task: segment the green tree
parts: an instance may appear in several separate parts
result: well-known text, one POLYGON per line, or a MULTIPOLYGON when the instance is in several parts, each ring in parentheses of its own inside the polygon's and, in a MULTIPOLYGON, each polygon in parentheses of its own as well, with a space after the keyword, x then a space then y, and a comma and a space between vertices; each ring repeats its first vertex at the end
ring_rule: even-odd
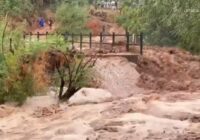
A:
POLYGON ((7 24, 7 17, 6 19, 0 22, 0 39, 1 43, 0 60, 0 69, 1 67, 0 74, 0 104, 10 101, 18 103, 18 105, 20 105, 25 101, 27 97, 33 95, 34 93, 34 85, 33 78, 31 74, 32 73, 22 76, 20 75, 21 71, 20 66, 24 64, 22 60, 25 55, 26 57, 25 49, 23 45, 22 37, 20 32, 18 32, 18 29, 12 30, 8 27, 6 26, 7 24), (13 47, 12 49, 9 43, 9 38, 11 37, 17 41, 13 41, 13 47))
POLYGON ((56 19, 59 25, 58 31, 61 33, 69 32, 70 33, 78 33, 83 32, 85 31, 85 27, 88 16, 88 11, 86 7, 81 7, 77 5, 72 5, 68 3, 64 3, 59 6, 57 11, 56 14, 56 19))
POLYGON ((140 32, 144 32, 146 36, 146 42, 151 44, 162 45, 180 45, 185 48, 193 52, 200 52, 200 45, 199 40, 200 32, 199 28, 200 24, 200 0, 175 0, 177 1, 171 0, 150 0, 146 1, 136 0, 126 0, 124 3, 121 15, 118 19, 118 22, 123 26, 131 31, 136 33, 140 32))
POLYGON ((13 17, 25 16, 30 13, 31 13, 33 9, 33 4, 32 6, 31 0, 1 0, 0 3, 0 13, 3 15, 9 14, 7 15, 13 17))

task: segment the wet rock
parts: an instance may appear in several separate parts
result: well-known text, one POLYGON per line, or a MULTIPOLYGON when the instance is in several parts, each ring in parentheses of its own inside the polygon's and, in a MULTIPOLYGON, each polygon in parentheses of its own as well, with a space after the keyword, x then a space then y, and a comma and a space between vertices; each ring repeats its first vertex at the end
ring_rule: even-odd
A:
POLYGON ((111 93, 105 90, 101 89, 86 88, 82 88, 84 89, 79 90, 74 96, 69 99, 69 104, 72 105, 90 104, 93 103, 99 103, 103 102, 108 101, 110 100, 112 96, 111 93))

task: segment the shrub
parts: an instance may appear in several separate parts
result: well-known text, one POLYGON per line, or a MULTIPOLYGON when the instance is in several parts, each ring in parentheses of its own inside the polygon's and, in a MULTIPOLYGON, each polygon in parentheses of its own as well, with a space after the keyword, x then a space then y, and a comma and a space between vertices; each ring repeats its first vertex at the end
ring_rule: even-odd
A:
POLYGON ((10 102, 15 102, 18 104, 16 105, 21 105, 26 99, 29 96, 31 96, 35 94, 34 89, 34 83, 33 78, 31 74, 31 71, 30 73, 22 74, 22 69, 20 69, 21 65, 23 65, 22 60, 23 52, 19 51, 20 52, 16 51, 14 56, 12 53, 0 54, 0 64, 2 68, 2 69, 0 72, 0 87, 1 85, 0 94, 0 105, 1 103, 10 102))
MULTIPOLYGON (((27 75, 21 78, 16 80, 16 77, 11 77, 13 78, 6 79, 6 86, 7 90, 4 94, 4 98, 3 102, 16 102, 18 106, 19 105, 22 105, 26 100, 28 96, 33 96, 35 93, 34 88, 33 84, 34 85, 33 79, 31 75, 27 75)), ((11 74, 8 76, 12 76, 11 74)))
POLYGON ((32 66, 29 62, 31 61, 29 56, 29 54, 33 55, 34 53, 35 52, 30 53, 27 48, 24 48, 25 43, 23 40, 21 30, 17 29, 12 30, 8 27, 4 25, 7 25, 7 20, 4 21, 6 22, 1 22, 0 25, 0 30, 1 36, 0 36, 2 52, 1 50, 0 55, 0 68, 1 66, 0 75, 0 104, 7 102, 15 102, 19 105, 20 105, 25 101, 28 96, 31 96, 35 94, 35 86, 34 79, 32 73, 32 66), (9 43, 9 38, 13 38, 13 42, 11 47, 9 43), (26 71, 21 67, 26 64, 26 71))
POLYGON ((59 65, 56 67, 58 75, 60 80, 60 84, 59 99, 62 100, 67 100, 72 96, 81 88, 88 85, 90 80, 91 80, 91 71, 90 71, 92 67, 95 63, 96 59, 92 57, 90 58, 86 58, 83 54, 74 52, 72 51, 70 51, 66 54, 64 54, 66 59, 65 60, 65 64, 61 66, 59 65), (67 90, 64 91, 64 87, 67 87, 67 90))
POLYGON ((56 16, 56 20, 57 20, 59 24, 58 28, 58 32, 63 33, 67 33, 65 32, 72 33, 76 33, 85 32, 86 30, 85 26, 86 24, 88 13, 87 9, 85 7, 73 6, 72 5, 63 3, 60 7, 57 8, 56 16))
POLYGON ((7 67, 5 62, 5 58, 4 55, 0 54, 0 69, 1 67, 0 72, 0 88, 1 86, 0 91, 0 103, 4 103, 5 93, 5 82, 4 81, 7 75, 7 67))

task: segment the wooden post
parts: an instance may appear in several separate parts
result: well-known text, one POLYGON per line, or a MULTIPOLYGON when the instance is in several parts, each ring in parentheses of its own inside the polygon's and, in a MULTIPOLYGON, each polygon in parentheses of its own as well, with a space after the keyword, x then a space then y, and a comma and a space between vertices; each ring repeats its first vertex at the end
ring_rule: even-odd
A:
POLYGON ((80 51, 82 51, 82 46, 83 36, 81 32, 80 37, 80 51))
POLYGON ((10 38, 9 42, 10 40, 10 50, 12 50, 12 38, 10 38))
POLYGON ((140 54, 143 55, 143 33, 141 33, 140 36, 140 54))
POLYGON ((48 38, 48 32, 46 32, 46 42, 48 38))
POLYGON ((26 38, 26 33, 24 33, 23 35, 24 41, 26 38))
POLYGON ((126 51, 129 51, 129 32, 126 32, 127 43, 126 44, 126 51))
POLYGON ((9 47, 10 52, 14 55, 14 50, 12 48, 12 38, 10 38, 10 49, 9 47))
POLYGON ((92 48, 92 33, 90 33, 89 36, 89 47, 92 48))
POLYGON ((115 33, 113 31, 112 40, 112 46, 114 46, 115 42, 115 33))
POLYGON ((100 36, 100 47, 102 47, 103 40, 103 36, 101 35, 103 35, 101 31, 100 36))
POLYGON ((38 31, 37 33, 37 38, 38 42, 40 38, 40 33, 38 31))
POLYGON ((74 34, 72 32, 71 36, 72 40, 72 47, 74 50, 74 34))
POLYGON ((24 44, 24 48, 26 45, 26 33, 24 31, 23 38, 25 43, 24 44))

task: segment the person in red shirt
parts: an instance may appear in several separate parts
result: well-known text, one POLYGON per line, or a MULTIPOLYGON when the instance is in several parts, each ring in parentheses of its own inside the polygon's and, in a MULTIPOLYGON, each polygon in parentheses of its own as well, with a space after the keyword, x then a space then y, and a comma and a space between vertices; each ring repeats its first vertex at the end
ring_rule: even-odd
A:
POLYGON ((52 30, 53 22, 54 21, 50 18, 48 21, 48 23, 50 30, 52 30))

